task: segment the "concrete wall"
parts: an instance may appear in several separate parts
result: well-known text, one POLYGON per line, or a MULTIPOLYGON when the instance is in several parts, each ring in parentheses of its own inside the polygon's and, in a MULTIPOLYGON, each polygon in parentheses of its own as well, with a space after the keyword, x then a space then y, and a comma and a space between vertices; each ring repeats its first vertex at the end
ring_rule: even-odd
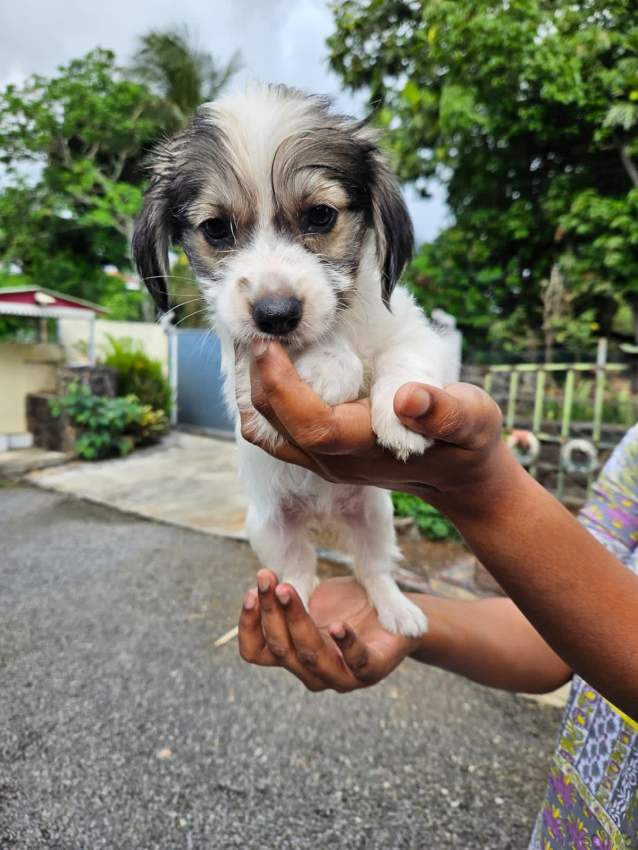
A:
MULTIPOLYGON (((141 343, 146 353, 152 358, 160 361, 166 374, 168 374, 168 348, 167 335, 159 325, 153 323, 95 320, 96 352, 98 361, 103 357, 108 335, 118 338, 131 338, 141 343)), ((64 319, 58 322, 58 337, 66 352, 68 363, 73 364, 85 363, 89 360, 84 352, 88 346, 90 323, 84 320, 64 319)))
POLYGON ((62 346, 51 344, 0 343, 0 434, 15 434, 27 432, 26 413, 26 395, 32 392, 54 392, 56 389, 58 365, 66 359, 62 346))

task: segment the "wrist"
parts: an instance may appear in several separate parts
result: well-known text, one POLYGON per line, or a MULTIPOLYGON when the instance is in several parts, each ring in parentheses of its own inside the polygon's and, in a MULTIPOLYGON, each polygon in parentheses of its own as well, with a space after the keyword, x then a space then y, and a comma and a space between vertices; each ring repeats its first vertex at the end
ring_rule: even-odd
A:
POLYGON ((408 643, 405 655, 431 666, 444 666, 444 660, 448 654, 453 634, 446 616, 446 599, 422 594, 406 594, 425 613, 428 620, 428 629, 424 634, 416 638, 407 638, 408 643))
MULTIPOLYGON (((528 488, 532 480, 504 442, 501 439, 487 457, 473 469, 469 475, 440 490, 436 497, 435 506, 451 520, 461 532, 466 524, 473 521, 490 522, 503 515, 514 498, 528 488)), ((425 501, 430 501, 429 497, 425 496, 425 501)))

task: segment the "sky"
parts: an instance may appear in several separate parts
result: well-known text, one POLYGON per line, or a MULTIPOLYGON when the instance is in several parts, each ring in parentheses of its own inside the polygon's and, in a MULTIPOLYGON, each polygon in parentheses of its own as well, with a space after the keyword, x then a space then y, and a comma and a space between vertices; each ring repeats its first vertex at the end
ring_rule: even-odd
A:
MULTIPOLYGON (((101 0, 0 0, 0 86, 21 81, 31 73, 51 75, 57 67, 99 46, 112 49, 124 64, 134 51, 138 36, 148 30, 187 24, 199 48, 208 51, 221 62, 228 60, 237 49, 240 53, 243 66, 230 88, 251 79, 292 85, 314 93, 331 95, 340 110, 356 116, 364 115, 364 98, 341 91, 338 77, 329 70, 325 40, 333 29, 332 14, 325 0, 182 0, 101 0)), ((418 241, 430 240, 448 221, 443 189, 432 185, 433 198, 423 201, 408 186, 406 194, 418 241)))

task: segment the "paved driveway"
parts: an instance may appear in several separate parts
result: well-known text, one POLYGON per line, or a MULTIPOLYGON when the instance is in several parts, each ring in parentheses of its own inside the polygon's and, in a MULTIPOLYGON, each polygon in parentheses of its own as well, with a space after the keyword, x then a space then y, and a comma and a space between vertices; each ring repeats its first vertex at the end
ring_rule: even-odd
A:
POLYGON ((511 850, 525 848, 532 818, 542 796, 545 769, 557 726, 557 714, 509 695, 489 692, 453 676, 408 661, 380 686, 351 695, 310 694, 280 670, 254 670, 239 660, 234 642, 215 650, 213 640, 233 625, 241 594, 257 567, 246 545, 145 521, 65 496, 18 486, 0 489, 0 848, 73 850, 226 850, 348 849, 511 850))
POLYGON ((244 521, 246 506, 238 475, 237 449, 234 441, 200 436, 173 430, 158 445, 136 451, 123 458, 92 462, 76 461, 30 473, 28 479, 40 486, 153 519, 236 539, 245 539, 244 521))

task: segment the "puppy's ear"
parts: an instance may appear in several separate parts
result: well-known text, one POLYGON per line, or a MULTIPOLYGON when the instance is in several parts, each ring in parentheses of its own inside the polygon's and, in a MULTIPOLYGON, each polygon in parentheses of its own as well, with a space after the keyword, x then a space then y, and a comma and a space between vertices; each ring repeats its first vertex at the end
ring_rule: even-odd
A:
POLYGON ((384 304, 388 306, 392 292, 414 251, 414 234, 411 219, 397 181, 383 154, 377 149, 373 155, 373 177, 371 189, 372 221, 376 236, 378 258, 381 271, 382 289, 382 297, 384 304))
POLYGON ((136 221, 132 242, 132 254, 139 273, 159 310, 166 313, 169 306, 168 283, 169 264, 168 255, 171 228, 168 192, 168 175, 156 164, 150 186, 145 195, 143 207, 136 221))

